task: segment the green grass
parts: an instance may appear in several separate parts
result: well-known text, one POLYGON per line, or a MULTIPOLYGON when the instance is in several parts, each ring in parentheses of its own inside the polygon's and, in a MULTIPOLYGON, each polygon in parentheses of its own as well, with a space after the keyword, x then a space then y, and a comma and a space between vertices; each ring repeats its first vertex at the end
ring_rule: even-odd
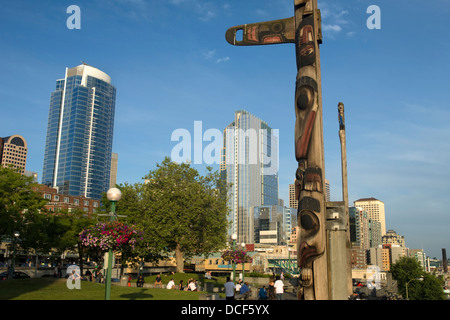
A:
MULTIPOLYGON (((211 281, 210 279, 205 279, 203 274, 193 273, 175 273, 174 275, 166 274, 162 274, 161 276, 163 284, 165 285, 173 278, 176 285, 178 287, 180 280, 183 280, 184 286, 187 286, 190 278, 197 280, 197 281, 201 287, 205 287, 205 282, 213 282, 215 287, 222 287, 226 281, 226 277, 212 277, 211 281)), ((150 276, 144 278, 146 284, 154 284, 157 276, 157 274, 150 276)), ((132 282, 135 283, 137 279, 133 279, 132 282)))
MULTIPOLYGON (((23 279, 0 281, 0 300, 104 300, 105 294, 105 285, 93 282, 81 281, 81 289, 69 289, 66 284, 66 279, 42 278, 32 278, 30 279, 23 279)), ((111 285, 111 300, 198 300, 200 295, 205 292, 195 292, 163 289, 157 288, 147 288, 125 287, 115 285, 111 285)), ((173 276, 177 284, 182 278, 186 283, 189 278, 194 278, 195 274, 181 274, 173 276)), ((153 283, 156 276, 146 277, 146 283, 153 283)), ((163 283, 166 284, 170 280, 171 276, 163 277, 163 283)))

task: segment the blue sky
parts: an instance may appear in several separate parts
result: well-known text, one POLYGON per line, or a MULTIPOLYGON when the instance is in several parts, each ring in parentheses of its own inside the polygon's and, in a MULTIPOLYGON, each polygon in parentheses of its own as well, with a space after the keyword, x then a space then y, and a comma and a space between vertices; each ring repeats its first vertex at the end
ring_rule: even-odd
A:
MULTIPOLYGON (((225 30, 235 25, 286 18, 293 16, 293 0, 224 0, 134 0, 1 1, 0 16, 0 136, 19 134, 25 137, 29 147, 27 169, 42 175, 42 169, 50 94, 54 89, 56 79, 63 78, 66 67, 74 67, 83 61, 108 73, 117 89, 116 117, 113 150, 119 154, 118 182, 136 183, 168 155, 177 143, 170 140, 173 130, 184 128, 193 133, 194 121, 202 121, 203 129, 224 129, 233 119, 235 110, 245 109, 264 120, 273 128, 280 130, 280 151, 279 190, 281 198, 288 202, 288 184, 293 182, 296 166, 294 155, 294 89, 296 73, 294 45, 290 44, 255 47, 234 47, 225 42, 225 30), (68 30, 66 8, 77 4, 81 10, 81 30, 68 30)), ((349 202, 366 197, 375 197, 385 202, 387 227, 405 236, 407 247, 424 249, 429 256, 441 257, 441 247, 449 249, 450 203, 450 94, 448 76, 450 69, 448 31, 450 27, 450 0, 421 1, 415 0, 319 0, 323 23, 323 41, 321 55, 326 177, 331 182, 331 200, 341 201, 340 153, 336 104, 341 101, 345 104, 347 136, 349 202), (381 30, 369 30, 365 24, 370 15, 366 11, 371 4, 381 8, 381 30)))

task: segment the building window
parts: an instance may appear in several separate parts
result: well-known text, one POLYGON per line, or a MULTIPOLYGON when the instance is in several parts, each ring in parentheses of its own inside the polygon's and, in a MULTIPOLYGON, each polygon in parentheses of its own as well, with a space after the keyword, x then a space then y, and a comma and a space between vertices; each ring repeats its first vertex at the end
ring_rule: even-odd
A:
POLYGON ((50 200, 51 200, 51 195, 49 194, 44 194, 44 198, 50 200))
POLYGON ((63 199, 64 203, 69 203, 69 197, 64 197, 64 201, 63 199))
POLYGON ((74 203, 75 205, 79 205, 79 199, 74 199, 74 203))
POLYGON ((88 200, 84 200, 84 206, 89 206, 89 201, 88 200))
POLYGON ((59 195, 54 195, 54 198, 53 196, 54 201, 59 201, 59 195))

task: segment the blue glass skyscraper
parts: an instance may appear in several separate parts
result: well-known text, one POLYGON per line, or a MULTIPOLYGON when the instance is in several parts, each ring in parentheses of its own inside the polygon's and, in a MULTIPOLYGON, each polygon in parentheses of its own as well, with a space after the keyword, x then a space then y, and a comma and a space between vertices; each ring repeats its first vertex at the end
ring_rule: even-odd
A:
POLYGON ((65 77, 56 81, 56 89, 51 94, 42 179, 42 183, 58 189, 59 193, 96 199, 100 199, 102 193, 107 191, 109 187, 113 136, 116 89, 111 83, 110 76, 98 69, 88 65, 83 64, 70 69, 66 68, 65 77))
POLYGON ((228 196, 228 206, 230 210, 228 235, 236 234, 238 243, 254 243, 254 218, 250 209, 254 206, 269 205, 278 205, 278 139, 277 130, 270 128, 266 122, 244 110, 237 110, 235 114, 235 120, 224 129, 224 146, 222 150, 220 171, 222 179, 231 185, 228 196))

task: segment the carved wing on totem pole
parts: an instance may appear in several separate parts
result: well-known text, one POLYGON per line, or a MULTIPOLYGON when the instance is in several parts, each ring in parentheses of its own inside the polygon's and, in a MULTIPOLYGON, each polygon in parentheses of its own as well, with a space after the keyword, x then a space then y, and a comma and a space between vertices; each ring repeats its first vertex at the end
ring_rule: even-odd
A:
POLYGON ((299 228, 299 233, 297 247, 298 265, 301 270, 299 299, 316 300, 328 299, 328 284, 325 227, 325 218, 326 206, 323 183, 324 162, 320 64, 319 46, 322 42, 320 12, 317 7, 317 0, 294 0, 295 17, 290 18, 242 25, 233 27, 227 30, 226 39, 231 45, 242 46, 263 45, 287 43, 294 43, 296 51, 297 73, 295 92, 295 156, 298 163, 295 182, 296 190, 296 196, 299 201, 297 216, 299 228), (242 39, 237 39, 236 34, 242 30, 242 39))

